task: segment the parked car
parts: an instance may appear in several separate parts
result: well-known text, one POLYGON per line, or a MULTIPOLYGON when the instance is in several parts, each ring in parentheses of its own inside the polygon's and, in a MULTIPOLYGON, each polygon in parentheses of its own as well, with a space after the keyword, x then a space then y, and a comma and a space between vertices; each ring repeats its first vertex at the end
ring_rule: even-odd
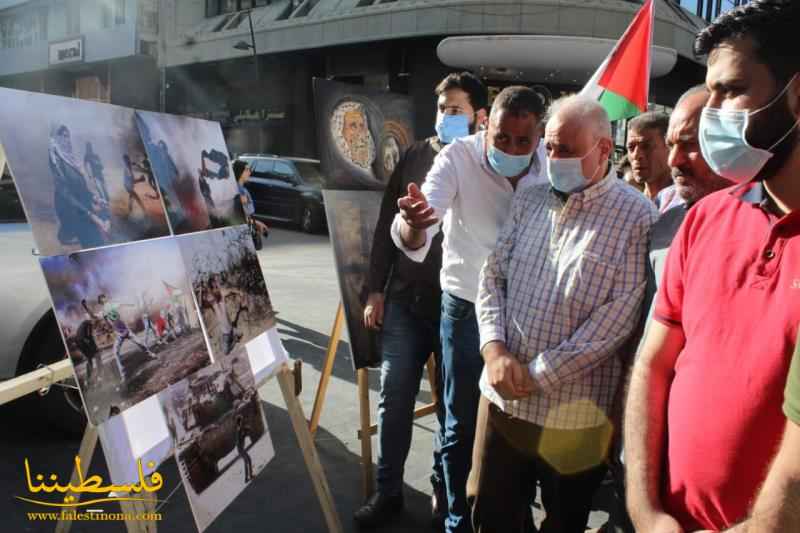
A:
POLYGON ((320 161, 312 159, 253 154, 245 154, 238 157, 251 167, 251 177, 246 186, 253 198, 256 217, 293 223, 297 225, 304 231, 311 233, 318 232, 325 228, 326 223, 322 193, 323 179, 320 170, 320 161))
MULTIPOLYGON (((34 370, 38 367, 64 359, 65 349, 52 309, 47 287, 37 259, 33 237, 14 184, 9 174, 4 172, 0 181, 0 250, 3 258, 0 264, 0 300, 3 304, 0 310, 0 380, 8 379, 34 370)), ((34 393, 14 401, 11 405, 16 409, 24 410, 26 415, 42 420, 46 424, 70 435, 79 435, 83 432, 86 422, 79 393, 75 389, 53 386, 43 398, 34 393)))

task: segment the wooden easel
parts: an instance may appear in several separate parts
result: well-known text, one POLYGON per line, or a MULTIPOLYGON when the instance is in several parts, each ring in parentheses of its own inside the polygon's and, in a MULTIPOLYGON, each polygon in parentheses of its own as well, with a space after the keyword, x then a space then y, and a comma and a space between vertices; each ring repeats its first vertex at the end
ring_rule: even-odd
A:
MULTIPOLYGON (((335 508, 333 498, 300 403, 297 397, 301 386, 301 362, 296 360, 293 371, 287 363, 283 364, 276 374, 285 404, 317 497, 321 507, 328 530, 333 533, 341 533, 343 529, 339 516, 335 508)), ((46 390, 56 383, 73 376, 72 366, 69 360, 65 359, 51 365, 0 383, 0 405, 39 390, 46 390)), ((80 446, 78 455, 84 468, 88 468, 95 450, 98 439, 97 429, 89 423, 84 433, 80 446)), ((151 493, 142 497, 150 500, 145 502, 119 502, 123 513, 131 515, 156 512, 156 493, 151 493)), ((156 533, 156 521, 126 520, 128 533, 156 533)), ((64 510, 56 526, 56 533, 68 533, 72 524, 64 510)), ((70 485, 78 485, 78 471, 73 469, 70 485)), ((72 495, 77 501, 82 496, 78 493, 72 495)))
MULTIPOLYGON (((372 445, 371 436, 377 433, 377 425, 371 423, 369 392, 369 377, 367 368, 361 368, 356 371, 360 412, 360 429, 356 432, 361 444, 362 483, 364 498, 368 498, 374 490, 372 456, 372 445)), ((309 427, 312 439, 318 427, 331 375, 344 321, 344 312, 343 305, 340 301, 337 309, 325 357, 312 411, 309 427)), ((436 393, 436 363, 432 353, 426 365, 433 398, 433 402, 415 410, 414 419, 422 417, 435 412, 439 400, 436 393)))

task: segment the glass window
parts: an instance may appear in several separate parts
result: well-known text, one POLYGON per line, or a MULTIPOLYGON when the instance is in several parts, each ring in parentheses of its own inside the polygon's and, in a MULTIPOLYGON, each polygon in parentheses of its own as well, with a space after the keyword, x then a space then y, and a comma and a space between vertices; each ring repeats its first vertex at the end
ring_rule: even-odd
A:
POLYGON ((214 17, 220 14, 220 0, 206 0, 206 17, 209 18, 214 17))
POLYGON ((273 160, 260 159, 251 164, 252 172, 252 176, 262 178, 268 178, 269 174, 273 167, 273 160))
POLYGON ((282 177, 289 177, 294 176, 295 172, 294 168, 292 164, 286 161, 277 160, 275 161, 274 172, 282 177))
POLYGON ((294 161, 294 163, 297 168, 302 180, 308 183, 322 186, 324 183, 324 179, 320 167, 318 163, 294 161))
POLYGON ((237 0, 221 0, 221 13, 229 13, 237 11, 237 0))
POLYGON ((67 26, 66 31, 67 35, 74 35, 79 34, 81 30, 80 19, 80 4, 79 0, 67 0, 66 11, 67 26))
POLYGON ((62 3, 55 3, 50 7, 50 15, 48 18, 48 32, 50 40, 56 40, 61 39, 66 36, 67 29, 66 22, 66 18, 67 18, 65 5, 62 3))
POLYGON ((31 46, 35 42, 45 40, 47 35, 47 22, 46 11, 38 10, 32 11, 20 12, 15 14, 0 18, 0 45, 3 48, 18 48, 31 46))
POLYGON ((101 14, 101 26, 103 29, 107 29, 111 27, 112 17, 112 8, 108 3, 104 2, 99 2, 99 7, 101 14))
POLYGON ((125 0, 114 0, 114 21, 115 25, 121 25, 125 24, 126 20, 126 4, 125 0))

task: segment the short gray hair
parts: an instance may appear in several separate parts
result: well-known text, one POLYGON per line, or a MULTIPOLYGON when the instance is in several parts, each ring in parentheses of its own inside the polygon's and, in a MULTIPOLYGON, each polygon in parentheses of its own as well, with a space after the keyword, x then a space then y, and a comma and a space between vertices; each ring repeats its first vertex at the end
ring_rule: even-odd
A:
POLYGON ((551 104, 548 115, 548 121, 559 115, 563 115, 572 116, 576 115, 587 121, 592 127, 596 136, 600 138, 612 139, 612 130, 610 120, 608 114, 603 106, 594 99, 576 94, 560 97, 551 104))

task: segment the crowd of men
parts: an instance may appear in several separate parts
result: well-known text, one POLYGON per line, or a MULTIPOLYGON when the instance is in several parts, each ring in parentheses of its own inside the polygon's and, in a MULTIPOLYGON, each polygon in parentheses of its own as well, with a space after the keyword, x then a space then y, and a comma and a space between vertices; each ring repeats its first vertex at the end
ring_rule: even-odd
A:
POLYGON ((795 352, 800 314, 800 211, 800 59, 792 32, 800 26, 800 4, 789 0, 756 0, 726 13, 699 34, 694 47, 708 62, 705 84, 688 88, 669 117, 648 112, 629 122, 625 165, 612 165, 614 144, 608 115, 599 103, 574 94, 555 101, 547 110, 538 94, 523 86, 506 87, 488 108, 487 89, 471 73, 449 74, 437 88, 436 135, 413 145, 402 157, 386 190, 374 239, 365 325, 383 331, 377 491, 354 516, 361 528, 387 524, 403 507, 403 469, 410 448, 414 403, 425 363, 432 352, 439 362, 439 423, 432 470, 434 524, 449 533, 536 532, 530 509, 539 488, 545 517, 538 530, 549 533, 580 533, 586 529, 593 495, 612 473, 621 505, 601 530, 655 533, 800 531, 800 349, 795 352))

